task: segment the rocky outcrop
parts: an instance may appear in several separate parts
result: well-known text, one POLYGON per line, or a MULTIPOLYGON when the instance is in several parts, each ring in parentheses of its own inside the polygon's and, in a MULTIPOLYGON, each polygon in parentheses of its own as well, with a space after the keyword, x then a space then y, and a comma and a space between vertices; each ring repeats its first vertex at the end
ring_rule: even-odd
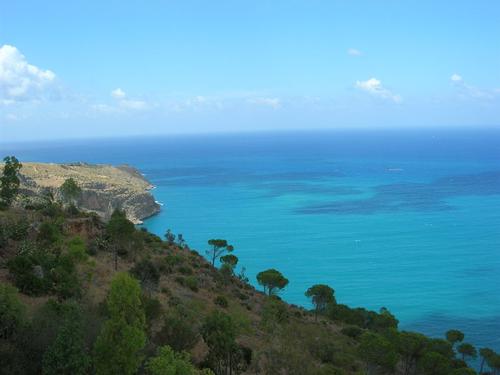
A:
POLYGON ((82 193, 76 203, 79 208, 87 211, 94 212, 105 220, 109 218, 113 211, 118 208, 124 210, 128 218, 135 223, 141 223, 142 220, 159 212, 160 206, 155 200, 150 191, 153 187, 136 168, 126 165, 122 166, 94 165, 82 163, 66 164, 24 163, 20 172, 21 186, 21 193, 34 199, 51 193, 55 199, 60 199, 59 188, 66 179, 73 178, 82 189, 82 193))

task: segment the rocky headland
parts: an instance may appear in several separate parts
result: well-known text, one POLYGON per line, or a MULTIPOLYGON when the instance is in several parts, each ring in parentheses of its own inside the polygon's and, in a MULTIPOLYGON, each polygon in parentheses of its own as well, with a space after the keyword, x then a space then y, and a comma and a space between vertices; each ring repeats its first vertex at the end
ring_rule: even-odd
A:
POLYGON ((76 203, 77 207, 86 211, 94 212, 106 221, 116 208, 124 210, 129 220, 137 224, 142 222, 142 220, 159 212, 160 206, 155 200, 150 191, 154 186, 148 181, 143 176, 136 168, 126 165, 119 166, 103 165, 95 165, 83 163, 60 164, 44 163, 24 163, 20 172, 21 186, 21 194, 30 199, 38 199, 43 196, 50 194, 56 199, 60 198, 59 188, 67 178, 73 178, 81 188, 82 192, 76 203))

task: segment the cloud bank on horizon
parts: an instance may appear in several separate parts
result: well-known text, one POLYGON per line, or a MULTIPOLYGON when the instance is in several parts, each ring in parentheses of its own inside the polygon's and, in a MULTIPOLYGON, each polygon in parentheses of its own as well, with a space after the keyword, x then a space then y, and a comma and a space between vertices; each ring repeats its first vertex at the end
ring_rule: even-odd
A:
MULTIPOLYGON (((334 2, 314 6, 302 3, 285 11, 288 18, 272 18, 281 9, 276 5, 267 7, 258 2, 252 7, 218 4, 212 21, 203 18, 204 6, 189 0, 186 5, 157 4, 141 7, 125 6, 119 10, 109 5, 102 5, 102 18, 92 13, 98 2, 79 3, 82 12, 77 16, 68 5, 61 2, 50 4, 30 27, 23 27, 15 20, 22 20, 27 8, 17 3, 6 5, 9 18, 1 16, 0 53, 0 137, 4 140, 22 140, 26 138, 69 137, 196 132, 359 127, 466 126, 500 126, 500 48, 496 46, 493 35, 500 35, 500 27, 490 15, 494 9, 500 12, 500 6, 482 0, 477 3, 455 7, 452 19, 446 6, 426 1, 409 9, 393 4, 390 9, 398 15, 401 22, 381 23, 382 11, 365 0, 364 6, 380 19, 376 22, 367 16, 355 31, 349 23, 355 6, 334 2), (117 12, 124 24, 106 25, 106 14, 117 12), (474 30, 463 30, 460 22, 463 18, 475 26, 474 30), (126 31, 133 25, 141 32, 138 38, 126 31), (86 32, 77 25, 95 25, 95 30, 86 32), (404 34, 416 30, 410 45, 404 34), (425 20, 426 30, 411 19, 425 20), (65 29, 73 30, 74 39, 64 34, 65 29), (299 19, 303 28, 298 31, 293 27, 299 19), (329 17, 337 18, 338 23, 334 28, 329 17), (195 3, 200 8, 194 11, 190 6, 195 3), (54 25, 51 21, 64 20, 54 25)), ((37 12, 37 3, 19 1, 25 5, 31 3, 33 15, 37 12)))

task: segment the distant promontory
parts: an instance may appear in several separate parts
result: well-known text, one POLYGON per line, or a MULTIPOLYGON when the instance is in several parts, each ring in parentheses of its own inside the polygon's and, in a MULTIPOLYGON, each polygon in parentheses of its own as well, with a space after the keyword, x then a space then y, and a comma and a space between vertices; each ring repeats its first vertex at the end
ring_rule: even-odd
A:
POLYGON ((57 164, 49 163, 35 163, 25 162, 20 172, 21 186, 21 192, 29 199, 35 200, 50 193, 56 198, 59 193, 59 188, 67 179, 73 178, 83 191, 76 203, 77 207, 86 211, 94 212, 106 221, 116 208, 125 211, 128 219, 137 224, 142 222, 142 220, 159 212, 160 206, 149 191, 154 187, 136 168, 126 165, 119 166, 103 165, 97 165, 82 163, 57 164))

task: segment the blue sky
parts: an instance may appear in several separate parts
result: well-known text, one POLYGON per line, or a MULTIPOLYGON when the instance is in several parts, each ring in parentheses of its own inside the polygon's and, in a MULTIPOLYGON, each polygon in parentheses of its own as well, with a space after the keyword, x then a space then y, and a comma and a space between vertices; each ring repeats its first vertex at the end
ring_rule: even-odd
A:
POLYGON ((338 1, 294 0, 256 1, 49 1, 0 0, 0 139, 15 140, 145 134, 332 128, 379 128, 500 126, 500 2, 495 0, 455 1, 338 1))

